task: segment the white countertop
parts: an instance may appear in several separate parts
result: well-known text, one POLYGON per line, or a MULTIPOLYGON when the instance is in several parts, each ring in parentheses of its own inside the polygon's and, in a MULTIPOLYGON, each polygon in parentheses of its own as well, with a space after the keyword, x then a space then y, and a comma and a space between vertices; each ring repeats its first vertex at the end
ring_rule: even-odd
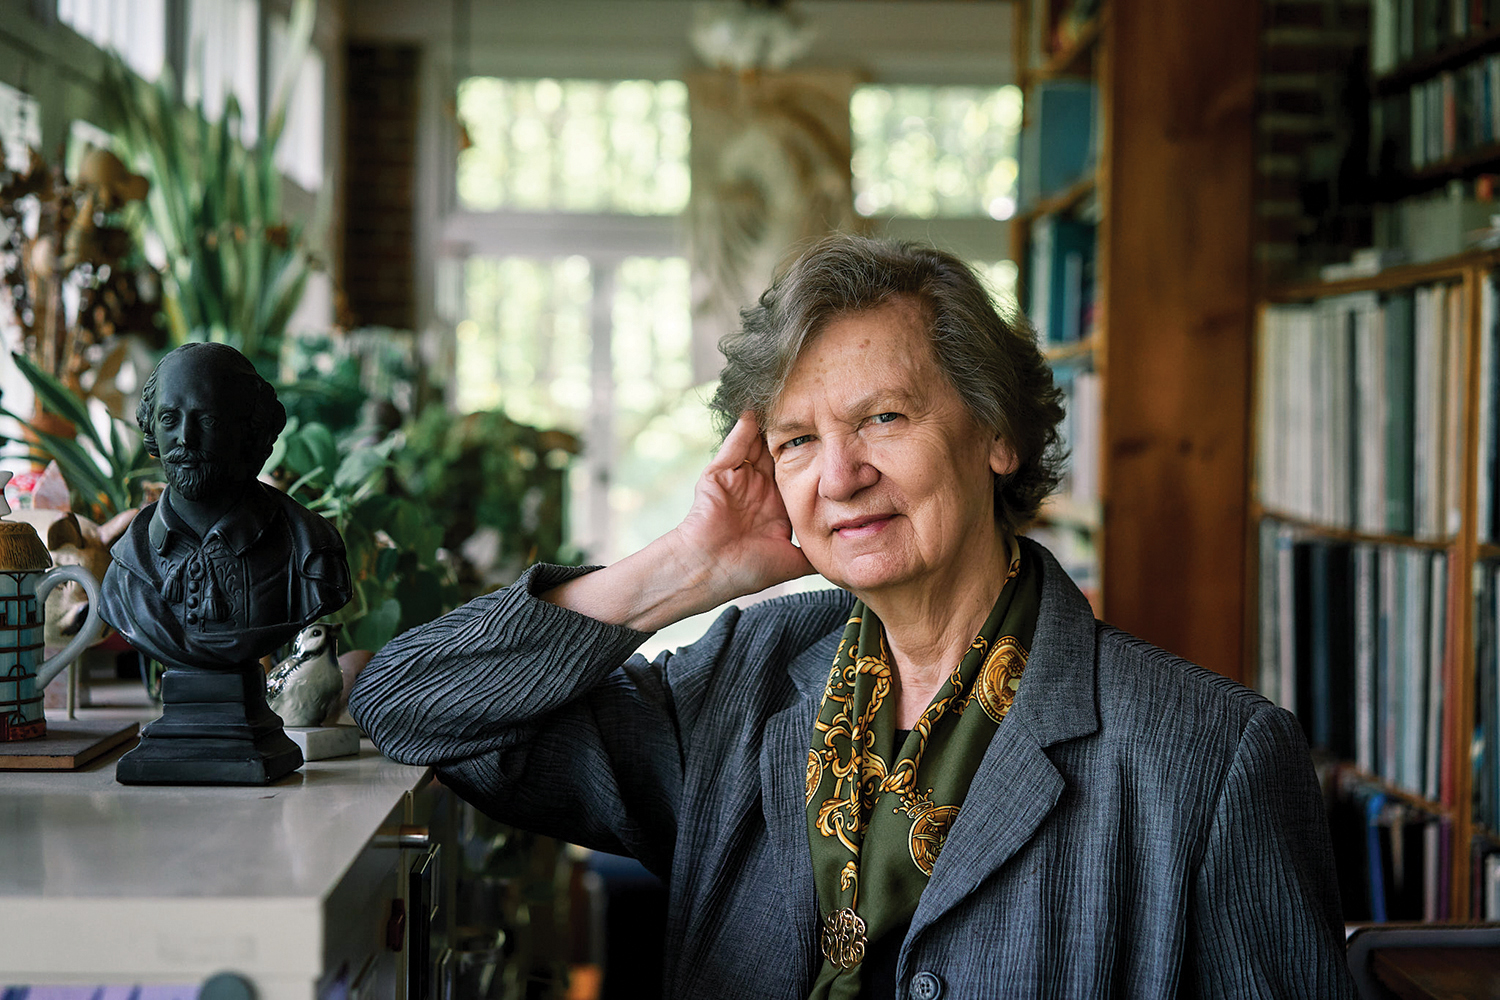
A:
POLYGON ((214 970, 255 966, 302 977, 316 974, 323 961, 324 909, 334 891, 377 830, 408 793, 426 783, 431 769, 395 764, 364 742, 358 756, 312 762, 272 785, 252 787, 123 786, 114 781, 115 764, 124 747, 77 772, 0 772, 0 984, 70 981, 97 974, 101 983, 181 973, 176 981, 196 981, 214 970))

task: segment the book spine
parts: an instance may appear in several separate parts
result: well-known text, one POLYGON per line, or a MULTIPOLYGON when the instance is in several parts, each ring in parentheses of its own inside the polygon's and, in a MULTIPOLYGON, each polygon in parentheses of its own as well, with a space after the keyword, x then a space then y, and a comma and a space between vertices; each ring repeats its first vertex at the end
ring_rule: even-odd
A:
POLYGON ((1409 291, 1390 296, 1385 305, 1386 363, 1385 483, 1386 487, 1385 526, 1388 533, 1411 534, 1413 529, 1413 413, 1415 335, 1414 324, 1415 300, 1409 291))
POLYGON ((1380 551, 1380 580, 1379 656, 1377 674, 1377 774, 1388 780, 1395 779, 1396 741, 1396 714, 1399 709, 1398 663, 1401 631, 1398 613, 1400 606, 1400 557, 1395 547, 1383 547, 1380 551))
POLYGON ((1495 482, 1492 469, 1492 455, 1495 445, 1495 436, 1493 424, 1495 412, 1495 385, 1492 375, 1495 359, 1494 331, 1496 315, 1496 294, 1494 274, 1486 275, 1481 285, 1479 336, 1479 415, 1476 446, 1479 473, 1477 478, 1476 525, 1479 541, 1484 542, 1491 538, 1495 482))
POLYGON ((1442 552, 1429 555, 1431 579, 1429 590, 1429 647, 1427 652, 1428 688, 1425 698, 1426 717, 1423 729, 1425 740, 1422 757, 1424 763, 1422 793, 1427 799, 1436 800, 1440 796, 1443 720, 1443 702, 1448 668, 1447 657, 1449 631, 1447 557, 1442 552))
POLYGON ((1443 352, 1446 363, 1438 396, 1442 409, 1443 464, 1442 485, 1444 505, 1441 529, 1444 538, 1456 537, 1461 527, 1463 512, 1463 463, 1468 445, 1465 434, 1464 417, 1468 392, 1464 369, 1468 353, 1464 296, 1459 286, 1448 286, 1446 300, 1447 306, 1443 334, 1443 352))
POLYGON ((1383 794, 1375 793, 1370 796, 1366 803, 1366 847, 1369 864, 1368 883, 1370 891, 1371 919, 1377 922, 1387 921, 1385 865, 1384 859, 1388 849, 1382 835, 1382 821, 1385 810, 1386 798, 1383 794))
POLYGON ((1403 631, 1404 645, 1401 679, 1403 696, 1398 723, 1400 744, 1398 768, 1398 785, 1415 794, 1422 794, 1422 751, 1425 746, 1424 725, 1427 715, 1425 701, 1428 685, 1428 667, 1427 658, 1429 627, 1426 619, 1430 601, 1430 555, 1424 550, 1405 550, 1403 554, 1405 566, 1403 631))
POLYGON ((1376 594, 1375 579, 1376 549, 1368 543, 1355 546, 1355 678, 1355 759, 1358 767, 1367 774, 1375 774, 1375 681, 1376 659, 1376 594))

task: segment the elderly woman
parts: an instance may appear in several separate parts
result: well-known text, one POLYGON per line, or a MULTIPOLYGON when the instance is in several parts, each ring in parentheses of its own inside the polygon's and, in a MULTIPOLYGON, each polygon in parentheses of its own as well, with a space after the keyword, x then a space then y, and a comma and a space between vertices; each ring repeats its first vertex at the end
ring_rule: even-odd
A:
POLYGON ((1018 535, 1056 482, 1059 393, 1029 331, 998 316, 982 286, 961 262, 934 250, 838 235, 810 248, 763 297, 731 342, 715 408, 730 428, 681 525, 644 549, 603 570, 533 566, 518 583, 393 640, 362 673, 349 707, 383 750, 400 761, 437 764, 444 781, 496 818, 640 860, 669 885, 667 995, 684 998, 1021 997, 1351 997, 1322 801, 1296 722, 1254 693, 1100 623, 1048 551, 1018 535), (815 570, 839 587, 727 610, 698 643, 648 662, 633 652, 654 629, 815 570))

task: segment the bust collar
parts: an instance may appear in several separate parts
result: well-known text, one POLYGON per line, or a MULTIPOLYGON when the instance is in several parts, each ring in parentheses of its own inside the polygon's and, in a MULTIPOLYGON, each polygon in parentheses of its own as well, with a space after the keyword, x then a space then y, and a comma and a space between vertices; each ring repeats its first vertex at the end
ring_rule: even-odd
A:
MULTIPOLYGON (((227 512, 212 526, 201 540, 204 545, 216 536, 235 556, 243 555, 264 533, 277 512, 276 504, 267 494, 268 488, 257 481, 251 483, 238 503, 227 512)), ((172 535, 177 534, 190 541, 198 536, 170 505, 171 492, 169 488, 157 504, 148 529, 149 540, 153 549, 163 555, 172 535)))

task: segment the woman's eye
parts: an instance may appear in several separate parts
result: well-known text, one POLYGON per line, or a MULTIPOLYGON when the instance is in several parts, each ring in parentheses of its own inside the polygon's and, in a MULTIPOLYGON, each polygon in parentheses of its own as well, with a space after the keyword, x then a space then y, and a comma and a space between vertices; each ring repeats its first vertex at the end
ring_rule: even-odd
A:
POLYGON ((813 435, 800 435, 789 440, 782 446, 786 448, 796 447, 809 442, 813 439, 813 435))
POLYGON ((900 414, 892 412, 888 412, 878 414, 870 418, 873 423, 881 424, 892 422, 899 418, 900 414))

